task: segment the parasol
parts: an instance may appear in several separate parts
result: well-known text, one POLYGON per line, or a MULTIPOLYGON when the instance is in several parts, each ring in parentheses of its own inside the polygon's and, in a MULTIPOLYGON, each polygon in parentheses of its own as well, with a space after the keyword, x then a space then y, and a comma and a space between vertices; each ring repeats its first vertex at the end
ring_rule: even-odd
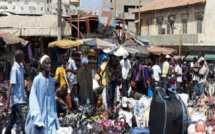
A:
POLYGON ((56 41, 49 43, 48 47, 59 47, 65 49, 67 49, 79 46, 82 44, 78 41, 66 40, 59 40, 61 41, 56 41))

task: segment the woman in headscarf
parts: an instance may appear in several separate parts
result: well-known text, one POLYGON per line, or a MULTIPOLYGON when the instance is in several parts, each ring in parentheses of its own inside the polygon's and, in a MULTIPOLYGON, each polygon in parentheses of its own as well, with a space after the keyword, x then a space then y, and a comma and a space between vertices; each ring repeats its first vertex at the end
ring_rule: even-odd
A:
POLYGON ((56 130, 60 127, 57 115, 56 105, 55 98, 54 82, 52 77, 48 74, 51 72, 51 60, 49 56, 45 55, 40 59, 40 61, 42 72, 37 75, 34 80, 32 86, 29 101, 29 109, 25 127, 25 132, 28 134, 57 134, 56 130))

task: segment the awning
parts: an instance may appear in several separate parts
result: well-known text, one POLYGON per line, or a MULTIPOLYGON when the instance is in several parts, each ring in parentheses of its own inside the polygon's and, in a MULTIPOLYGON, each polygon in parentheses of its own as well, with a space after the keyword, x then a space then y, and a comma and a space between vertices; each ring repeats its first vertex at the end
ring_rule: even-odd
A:
POLYGON ((128 48, 133 49, 138 51, 137 56, 140 57, 147 57, 149 54, 149 52, 144 45, 142 45, 137 41, 135 39, 131 39, 126 41, 124 41, 126 42, 122 44, 122 46, 128 48))
POLYGON ((96 38, 93 38, 89 39, 77 40, 80 42, 85 46, 87 46, 91 49, 103 49, 101 50, 105 49, 109 49, 112 50, 113 44, 110 43, 100 39, 96 38))
POLYGON ((174 53, 177 51, 175 49, 162 47, 154 46, 150 46, 146 48, 148 49, 147 50, 152 54, 157 55, 161 55, 161 54, 165 55, 174 53))
POLYGON ((81 46, 81 43, 77 41, 65 40, 59 40, 61 41, 57 41, 49 43, 48 47, 59 47, 65 49, 67 49, 79 46, 80 44, 81 46))
MULTIPOLYGON (((11 16, 6 16, 0 17, 0 33, 9 33, 18 36, 46 36, 57 37, 58 31, 57 21, 57 17, 56 15, 52 15, 34 16, 27 16, 9 15, 11 16)), ((63 36, 67 36, 71 35, 71 30, 69 25, 66 21, 62 20, 62 34, 63 36)))
POLYGON ((204 55, 205 60, 215 60, 215 54, 205 54, 205 57, 204 55))
POLYGON ((198 56, 196 55, 188 55, 185 59, 185 60, 192 61, 193 61, 193 58, 198 56))
POLYGON ((4 34, 0 34, 0 40, 4 42, 4 44, 11 45, 19 43, 23 44, 23 46, 26 46, 28 42, 28 41, 25 40, 14 35, 7 33, 2 33, 4 34))

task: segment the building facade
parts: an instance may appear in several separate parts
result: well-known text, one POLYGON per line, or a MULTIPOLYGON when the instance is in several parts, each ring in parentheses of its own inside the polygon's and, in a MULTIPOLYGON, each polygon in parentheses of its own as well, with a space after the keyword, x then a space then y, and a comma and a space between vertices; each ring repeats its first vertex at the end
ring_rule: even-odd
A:
MULTIPOLYGON (((136 25, 136 32, 141 28, 141 36, 139 36, 140 39, 149 41, 149 45, 169 46, 177 49, 180 44, 182 45, 182 51, 197 50, 195 51, 201 50, 208 51, 215 50, 213 46, 215 46, 215 29, 214 31, 215 25, 215 18, 213 17, 215 14, 214 8, 215 6, 215 0, 183 0, 187 2, 187 4, 183 5, 183 2, 181 3, 176 0, 172 0, 164 1, 171 4, 165 6, 169 7, 167 8, 163 7, 155 6, 156 4, 162 2, 164 0, 156 0, 150 3, 144 7, 141 8, 141 15, 140 19, 141 27, 136 25), (176 5, 172 4, 171 5, 172 1, 176 3, 176 5)), ((135 17, 138 21, 138 10, 135 10, 135 17)))
MULTIPOLYGON (((122 18, 125 19, 126 23, 128 26, 128 30, 132 31, 133 33, 135 30, 135 15, 133 13, 135 9, 139 8, 139 3, 140 1, 140 6, 146 5, 147 4, 152 1, 154 0, 116 0, 116 12, 117 16, 122 18)), ((107 6, 111 8, 112 10, 114 5, 114 0, 103 0, 103 4, 101 5, 106 6, 107 6)))

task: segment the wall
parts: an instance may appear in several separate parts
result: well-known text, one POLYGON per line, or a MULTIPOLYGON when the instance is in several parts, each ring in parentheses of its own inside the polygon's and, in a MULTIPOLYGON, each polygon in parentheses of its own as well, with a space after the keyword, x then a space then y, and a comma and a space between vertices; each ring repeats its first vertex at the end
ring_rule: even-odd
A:
MULTIPOLYGON (((190 6, 176 8, 172 9, 167 9, 153 12, 149 12, 141 13, 141 22, 142 20, 141 29, 141 36, 140 38, 145 40, 149 40, 151 45, 178 45, 179 43, 179 39, 180 29, 183 27, 182 22, 182 14, 188 14, 187 32, 186 34, 182 34, 182 44, 198 45, 207 44, 207 45, 211 44, 211 46, 215 46, 215 29, 215 11, 214 9, 215 5, 215 1, 213 0, 207 0, 206 6, 205 4, 192 5, 190 6), (174 34, 167 34, 167 30, 168 16, 170 15, 175 15, 175 21, 174 25, 175 29, 174 30, 174 34), (202 31, 202 33, 197 33, 197 25, 195 13, 197 12, 202 12, 203 14, 202 31), (158 27, 156 18, 160 16, 163 16, 163 19, 162 28, 165 28, 165 34, 163 35, 159 35, 158 32, 158 27), (152 23, 150 26, 150 30, 146 22, 146 19, 151 17, 152 19, 152 23)), ((136 13, 135 15, 136 21, 138 18, 138 13, 136 13)), ((135 27, 136 27, 136 31, 138 22, 135 27)))
POLYGON ((214 18, 215 14, 215 9, 214 11, 215 4, 215 0, 207 0, 206 6, 204 14, 203 30, 204 35, 203 33, 201 40, 202 42, 212 44, 210 43, 215 44, 215 16, 214 18))
MULTIPOLYGON (((147 35, 148 31, 148 27, 146 23, 146 19, 150 17, 154 18, 152 20, 152 24, 150 30, 150 35, 158 35, 158 28, 156 20, 157 17, 162 16, 163 18, 162 28, 165 28, 165 34, 167 34, 167 21, 164 20, 167 20, 169 15, 175 15, 175 20, 174 27, 175 25, 176 29, 174 29, 174 34, 179 34, 182 27, 182 14, 188 14, 188 21, 187 25, 188 29, 187 34, 196 34, 197 32, 197 26, 195 18, 195 13, 198 12, 204 12, 205 5, 201 4, 203 5, 198 5, 187 7, 177 8, 173 9, 169 9, 153 12, 141 13, 141 19, 143 23, 142 24, 141 31, 141 35, 143 36, 147 35)), ((136 12, 136 19, 138 15, 136 12)))

